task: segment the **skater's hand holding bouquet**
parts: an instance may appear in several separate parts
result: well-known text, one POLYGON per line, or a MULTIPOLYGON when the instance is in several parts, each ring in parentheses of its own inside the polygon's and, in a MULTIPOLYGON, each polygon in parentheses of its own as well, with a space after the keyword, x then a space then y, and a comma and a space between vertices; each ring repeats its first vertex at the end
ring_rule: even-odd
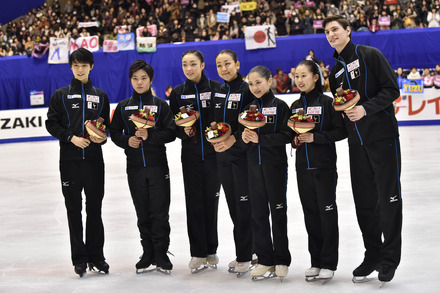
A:
POLYGON ((292 147, 297 148, 304 143, 308 143, 313 142, 314 138, 312 133, 307 133, 315 127, 315 121, 311 115, 305 115, 303 109, 300 109, 288 119, 288 126, 297 133, 294 137, 292 141, 292 147))
POLYGON ((341 88, 338 88, 334 97, 333 106, 336 111, 344 111, 350 120, 350 121, 355 122, 359 120, 365 116, 365 112, 362 106, 356 106, 360 98, 359 93, 355 90, 345 90, 341 88))
POLYGON ((230 125, 224 122, 215 123, 215 121, 211 123, 210 127, 207 127, 205 131, 205 136, 208 142, 212 144, 216 152, 221 152, 225 151, 231 147, 235 142, 235 138, 231 134, 232 130, 230 125))
POLYGON ((199 117, 199 113, 197 111, 193 110, 187 110, 185 106, 182 106, 179 108, 180 112, 175 115, 174 120, 177 126, 185 127, 184 128, 184 130, 186 134, 190 137, 195 136, 196 132, 196 128, 195 128, 194 124, 199 117))
POLYGON ((238 120, 239 123, 246 127, 242 134, 242 140, 247 143, 251 142, 257 144, 259 140, 258 135, 255 129, 265 126, 266 122, 265 116, 259 112, 256 105, 250 105, 249 110, 245 111, 239 115, 238 120))
POLYGON ((86 138, 90 139, 92 142, 97 143, 101 143, 107 139, 106 126, 104 123, 104 119, 101 117, 97 118, 99 119, 93 120, 88 120, 84 123, 87 133, 86 138))

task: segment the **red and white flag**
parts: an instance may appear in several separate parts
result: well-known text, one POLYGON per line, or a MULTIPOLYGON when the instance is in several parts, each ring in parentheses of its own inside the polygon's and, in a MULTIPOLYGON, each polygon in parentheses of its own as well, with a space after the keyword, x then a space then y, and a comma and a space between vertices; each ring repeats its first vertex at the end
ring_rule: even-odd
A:
POLYGON ((249 50, 265 48, 275 48, 276 46, 275 29, 275 25, 263 25, 261 26, 254 26, 246 27, 244 31, 245 35, 245 42, 246 50, 249 50))

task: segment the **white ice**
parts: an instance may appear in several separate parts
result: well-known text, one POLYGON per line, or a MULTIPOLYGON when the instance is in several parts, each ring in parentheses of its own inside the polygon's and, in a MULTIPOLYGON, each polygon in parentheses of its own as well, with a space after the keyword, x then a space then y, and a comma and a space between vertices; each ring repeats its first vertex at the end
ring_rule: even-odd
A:
MULTIPOLYGON (((70 259, 70 250, 65 208, 59 180, 58 161, 58 143, 54 141, 26 143, 0 144, 0 292, 107 292, 268 292, 272 290, 279 292, 369 292, 380 289, 378 280, 360 285, 351 283, 352 271, 362 260, 364 251, 361 236, 356 219, 350 186, 347 147, 346 141, 338 143, 338 159, 339 179, 337 192, 340 230, 339 266, 333 280, 323 286, 319 282, 309 283, 304 282, 304 272, 309 266, 310 260, 307 248, 307 237, 295 180, 294 157, 289 157, 288 213, 289 221, 289 239, 292 258, 289 274, 282 283, 277 278, 253 283, 248 275, 239 279, 227 272, 227 263, 235 258, 232 234, 232 227, 223 193, 221 195, 219 211, 219 242, 218 253, 220 261, 217 271, 211 269, 192 275, 187 266, 190 259, 185 213, 185 206, 180 159, 180 140, 168 145, 168 156, 171 173, 172 200, 170 213, 171 233, 170 251, 176 256, 171 258, 174 268, 170 277, 157 273, 136 275, 134 265, 141 253, 135 213, 127 185, 125 170, 125 154, 110 141, 104 146, 106 169, 106 192, 103 204, 103 217, 106 235, 105 255, 110 266, 110 275, 88 273, 82 280, 75 274, 70 259)), ((440 292, 440 280, 438 276, 440 257, 440 185, 438 177, 440 173, 440 126, 400 127, 403 164, 401 175, 404 212, 402 260, 394 279, 380 290, 398 292, 440 292)))

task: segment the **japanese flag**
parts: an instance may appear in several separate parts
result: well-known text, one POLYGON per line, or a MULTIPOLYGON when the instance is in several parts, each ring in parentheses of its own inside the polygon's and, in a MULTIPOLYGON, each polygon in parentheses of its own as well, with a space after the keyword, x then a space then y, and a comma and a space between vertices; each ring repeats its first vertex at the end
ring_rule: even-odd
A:
POLYGON ((249 50, 265 48, 276 48, 275 29, 275 25, 263 25, 261 26, 254 26, 246 27, 244 32, 245 34, 245 42, 246 50, 249 50))

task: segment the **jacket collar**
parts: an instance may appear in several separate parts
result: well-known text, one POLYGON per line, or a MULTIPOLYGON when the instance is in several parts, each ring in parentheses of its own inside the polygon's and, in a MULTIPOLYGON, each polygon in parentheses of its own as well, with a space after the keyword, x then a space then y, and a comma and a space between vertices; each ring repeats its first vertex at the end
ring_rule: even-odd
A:
MULTIPOLYGON (((82 89, 83 82, 82 84, 82 82, 75 78, 73 78, 71 82, 71 89, 77 91, 79 90, 80 92, 82 89)), ((84 83, 84 89, 85 91, 93 89, 93 87, 90 77, 85 85, 84 83)))
POLYGON ((303 92, 301 93, 301 97, 305 97, 307 101, 311 101, 317 98, 322 94, 322 90, 319 90, 316 86, 313 90, 308 93, 307 94, 303 92))
POLYGON ((347 60, 350 58, 353 53, 355 49, 356 45, 351 42, 353 41, 349 41, 345 47, 341 52, 339 55, 335 49, 335 51, 333 57, 335 59, 339 60, 339 57, 343 57, 341 58, 346 61, 347 60))
POLYGON ((243 76, 239 73, 237 73, 237 77, 231 81, 229 82, 224 82, 229 85, 231 89, 239 89, 241 86, 245 81, 243 81, 243 76))
POLYGON ((134 89, 133 93, 132 98, 135 102, 139 103, 142 99, 142 103, 143 105, 151 101, 152 101, 153 97, 152 93, 151 88, 145 93, 141 94, 137 93, 134 89))
POLYGON ((264 95, 260 98, 255 98, 259 105, 262 106, 267 104, 271 102, 275 97, 272 91, 273 90, 269 90, 269 92, 264 95))
POLYGON ((202 75, 200 81, 198 83, 194 83, 194 82, 188 79, 186 79, 185 86, 187 88, 194 88, 194 85, 198 85, 196 86, 202 85, 208 82, 208 80, 206 76, 204 71, 202 71, 202 75))

